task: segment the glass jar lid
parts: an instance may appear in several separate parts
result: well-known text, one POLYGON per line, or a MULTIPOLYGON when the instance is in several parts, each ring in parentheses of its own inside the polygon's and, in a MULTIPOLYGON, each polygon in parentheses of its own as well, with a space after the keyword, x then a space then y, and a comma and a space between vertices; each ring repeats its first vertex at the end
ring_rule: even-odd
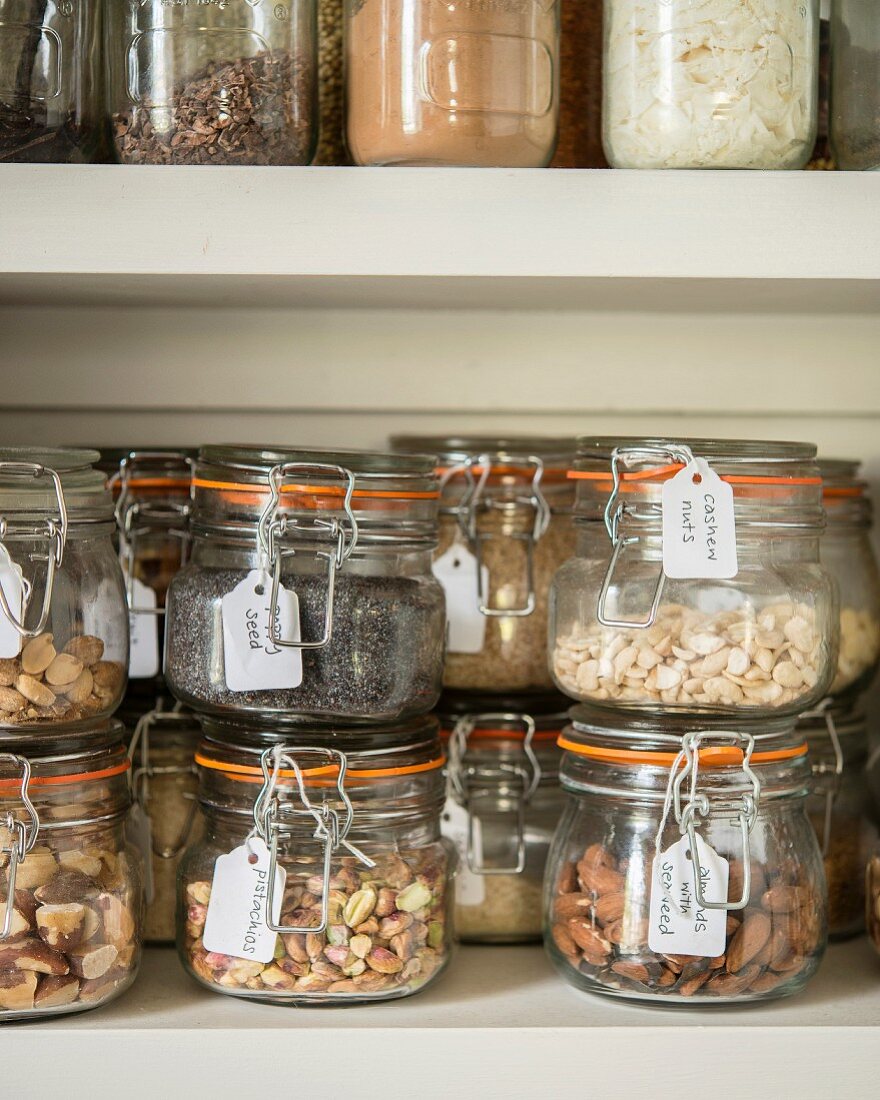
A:
POLYGON ((867 482, 861 478, 861 463, 855 460, 819 459, 819 468, 823 484, 823 501, 829 528, 849 526, 871 528, 873 520, 873 509, 867 482))
POLYGON ((28 526, 33 531, 37 521, 48 519, 61 529, 69 523, 112 521, 112 501, 102 473, 95 465, 100 459, 98 451, 70 448, 0 447, 0 515, 8 524, 3 540, 14 537, 19 526, 28 526))

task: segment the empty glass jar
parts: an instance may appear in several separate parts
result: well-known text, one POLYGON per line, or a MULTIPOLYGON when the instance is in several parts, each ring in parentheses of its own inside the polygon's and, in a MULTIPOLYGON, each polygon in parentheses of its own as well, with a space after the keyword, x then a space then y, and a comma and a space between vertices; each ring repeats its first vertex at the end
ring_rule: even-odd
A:
POLYGON ((862 0, 834 0, 832 8, 831 123, 831 140, 838 167, 847 170, 875 170, 880 168, 880 12, 876 4, 862 0))
POLYGON ((821 478, 812 445, 726 440, 631 440, 584 438, 575 465, 577 554, 558 571, 551 592, 551 665, 557 685, 569 696, 598 705, 660 711, 710 711, 795 714, 810 708, 826 693, 836 668, 839 620, 835 586, 818 557, 824 522, 821 478))
POLYGON ((826 897, 821 855, 805 806, 812 779, 807 748, 791 721, 727 722, 725 733, 710 731, 689 720, 616 718, 612 728, 600 712, 579 708, 563 738, 562 785, 571 796, 551 850, 546 883, 546 943, 553 963, 566 980, 583 990, 645 1001, 713 1004, 762 1000, 798 992, 817 970, 826 944, 826 897))

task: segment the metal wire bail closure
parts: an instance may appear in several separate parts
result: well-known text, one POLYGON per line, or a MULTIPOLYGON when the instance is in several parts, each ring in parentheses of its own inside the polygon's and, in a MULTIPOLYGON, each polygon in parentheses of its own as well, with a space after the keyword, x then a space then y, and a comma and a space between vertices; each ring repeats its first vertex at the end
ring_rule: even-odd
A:
POLYGON ((5 940, 10 934, 14 909, 16 881, 18 866, 35 845, 40 825, 39 818, 27 792, 31 776, 31 766, 27 759, 16 754, 4 753, 0 755, 0 761, 9 762, 18 766, 22 772, 21 802, 30 820, 26 823, 17 819, 11 810, 6 810, 4 828, 9 837, 8 844, 0 850, 4 854, 8 854, 6 905, 2 928, 0 928, 0 941, 5 940))
POLYGON ((812 771, 815 781, 814 790, 815 794, 822 794, 824 787, 825 805, 821 845, 823 859, 829 854, 832 828, 833 810, 840 788, 844 766, 844 756, 831 707, 834 701, 829 697, 820 702, 816 708, 801 715, 801 720, 823 718, 825 723, 834 754, 834 763, 830 765, 823 761, 813 759, 812 764, 812 771))
POLYGON ((163 520, 169 524, 169 534, 177 535, 181 540, 181 567, 186 564, 189 533, 186 529, 178 531, 172 525, 188 522, 191 512, 190 504, 165 503, 161 505, 146 504, 130 499, 132 495, 130 483, 132 467, 140 463, 175 461, 187 465, 192 480, 195 465, 193 459, 176 451, 132 451, 121 460, 118 473, 109 480, 110 487, 119 485, 119 493, 114 511, 120 545, 120 558, 125 576, 127 604, 131 613, 159 616, 165 616, 165 607, 137 606, 134 601, 136 546, 139 536, 151 528, 137 525, 140 518, 147 518, 157 524, 163 520))
POLYGON ((292 462, 274 466, 268 476, 271 497, 260 517, 258 527, 258 549, 267 557, 272 574, 272 581, 269 616, 269 628, 272 642, 279 646, 303 650, 318 649, 328 645, 332 637, 333 615, 336 572, 355 550, 358 538, 358 526, 351 504, 355 486, 355 474, 346 468, 329 464, 292 462), (292 547, 281 548, 278 541, 288 535, 300 535, 304 541, 333 541, 333 549, 313 551, 317 559, 327 561, 327 590, 323 636, 315 641, 287 640, 280 637, 278 602, 283 558, 296 556, 297 551, 292 547), (346 484, 341 510, 344 516, 327 519, 316 518, 308 526, 299 519, 278 512, 284 482, 294 475, 336 476, 346 484))
POLYGON ((620 558, 627 548, 640 543, 640 535, 621 535, 621 524, 625 517, 642 518, 636 509, 619 499, 622 478, 620 466, 645 458, 667 459, 687 465, 695 460, 691 449, 684 445, 673 444, 668 447, 638 446, 615 447, 611 456, 612 489, 604 511, 604 522, 612 547, 612 553, 600 591, 597 606, 597 620, 603 627, 647 629, 655 622, 665 584, 666 576, 661 565, 650 608, 645 618, 640 620, 615 619, 609 616, 606 609, 614 574, 620 558))
POLYGON ((457 721, 450 736, 447 769, 449 783, 468 814, 467 864, 471 873, 483 875, 520 874, 525 869, 526 857, 525 830, 525 809, 540 784, 542 769, 532 746, 537 724, 530 715, 510 713, 481 713, 464 716, 457 721), (522 781, 522 791, 517 799, 516 822, 517 862, 512 866, 487 867, 477 859, 475 840, 475 821, 470 798, 470 780, 478 774, 479 769, 465 767, 464 762, 470 735, 478 726, 498 722, 515 723, 524 728, 523 753, 526 765, 498 763, 492 773, 522 781))
MULTIPOLYGON (((0 461, 0 471, 11 474, 39 478, 44 476, 52 478, 58 507, 58 517, 48 516, 45 521, 45 538, 54 543, 53 549, 45 557, 32 555, 31 561, 46 561, 47 567, 41 610, 37 625, 30 629, 25 626, 32 588, 26 584, 23 596, 23 609, 21 622, 10 606, 2 586, 0 584, 0 608, 7 619, 19 635, 24 638, 32 638, 43 632, 48 620, 56 570, 61 567, 68 531, 68 518, 60 475, 54 469, 34 463, 15 461, 0 461)), ((8 518, 0 516, 0 543, 5 543, 10 533, 8 518)), ((35 538, 40 538, 40 527, 29 533, 35 538)))
MULTIPOLYGON (((133 800, 140 806, 145 815, 149 816, 148 805, 150 797, 149 782, 157 776, 182 775, 197 775, 194 761, 188 766, 177 765, 155 766, 150 763, 150 731, 157 725, 178 723, 181 714, 176 711, 159 711, 153 710, 141 716, 138 721, 128 749, 128 755, 132 765, 130 781, 133 800), (135 769, 134 764, 138 745, 140 745, 140 765, 135 769)), ((198 804, 195 794, 184 792, 182 797, 191 804, 179 834, 169 846, 159 846, 153 833, 151 840, 152 853, 159 859, 168 860, 176 858, 185 848, 197 816, 198 804)))
POLYGON ((353 807, 343 784, 348 764, 346 753, 334 749, 311 747, 293 749, 285 745, 277 745, 263 751, 261 761, 264 783, 255 801, 253 813, 256 833, 266 843, 270 853, 266 907, 266 924, 270 931, 282 934, 323 933, 329 921, 329 901, 332 854, 342 846, 369 868, 376 866, 373 861, 346 839, 354 817, 353 807), (293 771, 301 807, 285 805, 284 813, 288 815, 313 818, 315 825, 314 838, 322 843, 322 864, 321 923, 316 927, 304 927, 277 925, 272 920, 275 884, 278 861, 278 836, 283 827, 278 819, 279 801, 276 792, 281 769, 293 771), (311 801, 306 791, 300 758, 307 755, 318 755, 337 767, 335 792, 344 809, 343 818, 325 797, 318 806, 311 801))
POLYGON ((534 577, 534 546, 547 530, 551 516, 550 508, 540 488, 544 472, 544 461, 536 455, 520 456, 499 453, 473 456, 454 471, 464 469, 467 480, 467 489, 457 511, 459 524, 475 557, 477 565, 477 593, 479 612, 486 617, 527 617, 534 612, 536 605, 536 593, 534 577), (513 504, 534 509, 534 521, 530 531, 500 534, 480 532, 477 520, 479 507, 494 464, 531 470, 531 483, 528 495, 516 497, 513 504), (495 539, 515 540, 524 543, 526 556, 526 602, 518 607, 504 608, 494 607, 489 604, 489 592, 483 588, 483 543, 495 539))

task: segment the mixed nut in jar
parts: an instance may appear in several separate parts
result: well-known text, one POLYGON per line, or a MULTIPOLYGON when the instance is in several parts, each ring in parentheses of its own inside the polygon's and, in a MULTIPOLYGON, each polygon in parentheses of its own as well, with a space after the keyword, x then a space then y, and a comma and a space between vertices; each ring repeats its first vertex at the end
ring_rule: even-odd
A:
POLYGON ((439 713, 448 742, 448 791, 442 830, 458 849, 459 868, 456 880, 455 930, 462 942, 514 943, 540 941, 542 934, 542 904, 544 873, 550 845, 566 798, 559 785, 559 734, 566 721, 564 699, 537 697, 447 696, 441 699, 439 713))
POLYGON ((629 716, 616 719, 613 729, 600 711, 577 708, 572 727, 563 734, 562 785, 571 795, 549 857, 545 901, 546 945, 555 966, 568 981, 582 990, 647 1001, 719 1003, 761 1000, 798 992, 816 971, 826 944, 826 898, 821 853, 805 807, 812 780, 807 748, 792 721, 728 722, 726 732, 711 732, 688 720, 658 722, 629 716))
POLYGON ((446 593, 448 632, 444 685, 446 689, 485 692, 546 692, 553 689, 546 658, 547 596, 554 573, 575 549, 571 512, 574 493, 566 474, 574 453, 574 440, 531 437, 445 437, 403 436, 392 438, 392 446, 400 451, 424 450, 438 454, 443 491, 440 514, 440 540, 433 568, 446 593))
POLYGON ((126 842, 124 827, 130 804, 128 780, 129 760, 121 740, 122 726, 114 722, 90 731, 90 749, 77 752, 48 734, 41 741, 40 755, 20 755, 13 751, 0 752, 0 815, 7 823, 0 827, 0 1021, 70 1013, 100 1006, 125 991, 134 979, 139 963, 142 928, 142 883, 139 856, 126 842))
POLYGON ((577 552, 556 574, 551 594, 551 666, 557 686, 572 698, 605 707, 658 711, 797 714, 816 704, 828 690, 836 668, 839 619, 835 586, 818 553, 824 522, 821 478, 812 445, 723 440, 628 440, 583 438, 575 465, 577 552))
POLYGON ((185 968, 202 984, 219 992, 281 1004, 344 1004, 398 998, 418 991, 437 978, 448 961, 452 936, 452 880, 455 858, 452 846, 439 835, 445 787, 437 722, 429 717, 394 727, 374 727, 366 750, 361 731, 312 727, 262 748, 273 733, 261 729, 251 740, 247 730, 207 721, 197 757, 205 836, 185 853, 179 877, 178 945, 185 968))
POLYGON ((432 457, 358 452, 282 451, 242 446, 208 446, 201 449, 193 480, 192 557, 170 584, 168 599, 165 672, 171 692, 198 711, 288 722, 303 714, 377 721, 428 712, 439 697, 443 660, 444 592, 430 570, 437 539, 438 486, 432 457))
POLYGON ((113 504, 102 473, 94 467, 98 452, 72 449, 4 448, 0 450, 0 726, 45 727, 55 724, 86 727, 112 715, 124 693, 128 660, 128 622, 122 573, 113 542, 114 525, 113 504))

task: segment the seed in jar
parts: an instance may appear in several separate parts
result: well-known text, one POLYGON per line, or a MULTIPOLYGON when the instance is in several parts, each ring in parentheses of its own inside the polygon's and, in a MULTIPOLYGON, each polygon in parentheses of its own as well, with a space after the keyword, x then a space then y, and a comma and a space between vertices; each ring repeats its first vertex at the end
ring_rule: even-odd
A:
POLYGON ((53 687, 63 687, 70 684, 76 680, 84 669, 81 661, 69 654, 57 654, 45 671, 45 682, 53 687))
POLYGON ((45 632, 26 643, 21 653, 21 671, 30 676, 38 676, 45 672, 56 656, 56 651, 53 645, 53 635, 45 632))

